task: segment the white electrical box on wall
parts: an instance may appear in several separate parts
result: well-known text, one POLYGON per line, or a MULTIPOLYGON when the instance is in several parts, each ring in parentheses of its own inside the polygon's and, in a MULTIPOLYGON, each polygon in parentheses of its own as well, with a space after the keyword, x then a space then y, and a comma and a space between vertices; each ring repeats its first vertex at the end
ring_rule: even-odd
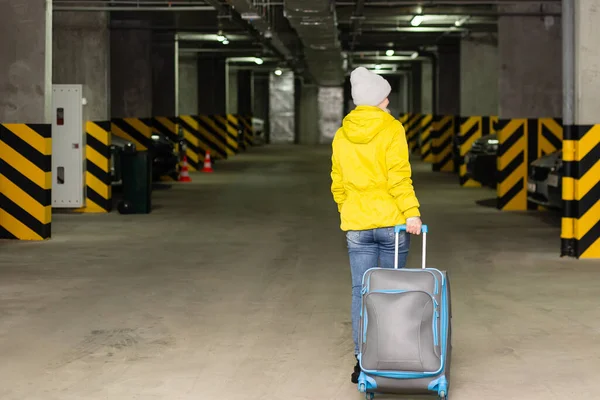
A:
POLYGON ((85 206, 85 128, 83 118, 83 105, 84 101, 82 85, 53 85, 52 110, 52 208, 77 208, 85 206))

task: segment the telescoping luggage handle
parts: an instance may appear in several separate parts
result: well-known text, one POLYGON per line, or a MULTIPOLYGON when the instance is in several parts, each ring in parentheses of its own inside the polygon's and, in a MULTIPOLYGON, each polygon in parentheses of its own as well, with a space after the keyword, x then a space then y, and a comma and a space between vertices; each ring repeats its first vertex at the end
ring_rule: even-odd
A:
MULTIPOLYGON (((394 268, 398 270, 399 242, 399 232, 406 231, 406 225, 399 225, 395 227, 395 253, 394 268)), ((425 269, 426 267, 426 238, 428 231, 428 225, 423 224, 421 228, 422 236, 423 236, 422 243, 422 268, 425 269)))

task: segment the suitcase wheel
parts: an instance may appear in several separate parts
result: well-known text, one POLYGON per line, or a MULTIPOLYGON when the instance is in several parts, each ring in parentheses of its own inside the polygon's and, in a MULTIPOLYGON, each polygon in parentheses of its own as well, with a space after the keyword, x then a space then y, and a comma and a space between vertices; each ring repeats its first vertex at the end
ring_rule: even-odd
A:
POLYGON ((446 400, 448 399, 447 394, 446 392, 442 391, 439 394, 439 396, 440 400, 446 400))
POLYGON ((366 399, 369 400, 373 400, 375 396, 375 394, 373 393, 366 393, 366 399))

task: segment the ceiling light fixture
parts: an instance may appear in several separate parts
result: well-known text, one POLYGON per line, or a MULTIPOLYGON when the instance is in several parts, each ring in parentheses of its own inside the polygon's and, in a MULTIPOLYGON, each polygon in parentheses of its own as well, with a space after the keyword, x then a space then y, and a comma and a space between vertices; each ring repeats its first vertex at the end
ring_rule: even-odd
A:
POLYGON ((410 22, 412 26, 419 26, 424 20, 424 16, 420 15, 415 15, 410 22))
POLYGON ((377 64, 376 66, 375 64, 375 69, 378 70, 379 70, 383 67, 379 64, 377 64))
POLYGON ((467 20, 467 18, 465 17, 460 19, 456 21, 455 21, 454 25, 457 27, 459 27, 463 25, 467 20))
POLYGON ((419 55, 419 53, 415 51, 415 52, 412 53, 410 57, 412 59, 416 59, 419 55))
POLYGON ((282 75, 282 73, 281 69, 276 69, 274 72, 275 75, 280 76, 282 75))
POLYGON ((229 41, 226 37, 222 42, 222 44, 226 45, 229 44, 229 41))
POLYGON ((388 49, 386 52, 386 56, 390 57, 394 55, 394 53, 395 53, 393 49, 388 49))
POLYGON ((255 58, 254 61, 257 65, 262 65, 264 61, 263 60, 262 58, 255 58))

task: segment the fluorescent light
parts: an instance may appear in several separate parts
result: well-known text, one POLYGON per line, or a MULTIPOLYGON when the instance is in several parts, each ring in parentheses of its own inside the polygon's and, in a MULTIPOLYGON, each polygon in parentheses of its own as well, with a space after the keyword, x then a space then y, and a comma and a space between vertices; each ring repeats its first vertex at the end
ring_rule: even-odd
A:
POLYGON ((379 70, 383 67, 379 64, 377 64, 376 66, 375 64, 375 69, 378 70, 379 70))
POLYGON ((224 42, 222 41, 226 40, 225 36, 221 34, 218 34, 217 36, 217 40, 220 42, 224 42))
POLYGON ((415 15, 411 21, 411 25, 417 27, 415 26, 419 26, 424 20, 424 16, 420 15, 415 15))
POLYGON ((282 71, 280 69, 276 69, 274 72, 275 75, 280 76, 282 75, 282 71))
POLYGON ((415 51, 415 52, 412 53, 410 57, 412 59, 416 59, 419 55, 419 53, 415 51))
POLYGON ((222 44, 226 45, 229 44, 229 41, 226 37, 222 42, 222 44))
POLYGON ((264 61, 263 60, 262 58, 255 58, 254 61, 256 64, 261 65, 262 65, 264 61))
POLYGON ((457 27, 459 27, 463 25, 467 20, 466 16, 465 18, 462 18, 456 21, 455 21, 454 25, 457 27))
POLYGON ((386 55, 390 57, 394 55, 394 53, 395 53, 393 49, 389 49, 386 51, 386 55))

